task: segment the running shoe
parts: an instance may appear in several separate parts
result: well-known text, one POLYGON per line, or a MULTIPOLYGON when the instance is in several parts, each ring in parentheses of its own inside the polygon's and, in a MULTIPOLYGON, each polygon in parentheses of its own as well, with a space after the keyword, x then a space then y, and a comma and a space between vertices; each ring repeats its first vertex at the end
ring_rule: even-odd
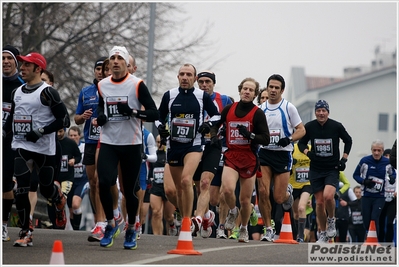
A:
POLYGON ((326 231, 327 237, 332 238, 336 236, 336 229, 335 222, 335 218, 331 218, 327 217, 327 229, 326 231))
POLYGON ((251 204, 252 208, 252 211, 250 217, 250 225, 252 226, 256 226, 258 223, 258 216, 255 209, 253 204, 251 204))
POLYGON ((135 250, 137 248, 136 233, 134 230, 130 229, 128 229, 125 234, 124 248, 127 249, 135 250))
POLYGON ((120 233, 120 231, 118 225, 115 225, 115 227, 113 227, 110 225, 108 223, 105 229, 104 235, 100 242, 100 246, 105 247, 111 247, 113 244, 113 239, 117 237, 120 233))
POLYGON ((197 232, 199 231, 201 227, 201 223, 198 218, 194 217, 192 217, 191 220, 191 230, 192 236, 197 236, 197 232))
POLYGON ((249 238, 248 231, 246 228, 240 228, 239 233, 238 242, 243 242, 247 243, 249 242, 249 238))
POLYGON ((13 245, 16 246, 22 247, 33 246, 32 238, 33 238, 32 232, 29 230, 21 230, 19 234, 20 239, 16 240, 13 245))
POLYGON ((54 199, 55 207, 56 207, 55 211, 56 219, 56 223, 57 227, 64 229, 66 225, 67 220, 66 219, 66 215, 64 207, 65 207, 66 202, 66 198, 61 189, 60 185, 58 181, 54 181, 54 185, 57 187, 58 191, 58 196, 54 199))
POLYGON ((7 224, 3 224, 2 230, 2 234, 3 242, 7 242, 10 241, 10 236, 9 238, 7 224))
POLYGON ((168 235, 171 236, 177 236, 178 232, 177 228, 175 224, 171 225, 169 225, 168 231, 168 235))
POLYGON ((203 238, 207 238, 211 236, 212 232, 212 227, 214 223, 215 215, 215 213, 214 212, 210 210, 210 218, 203 218, 202 224, 200 229, 200 233, 203 238))
POLYGON ((264 233, 261 239, 261 241, 265 241, 272 242, 274 240, 275 234, 275 230, 271 227, 264 227, 263 229, 264 233))
POLYGON ((88 241, 91 242, 97 242, 101 241, 104 235, 105 229, 105 227, 99 223, 97 223, 91 232, 88 237, 88 241))
POLYGON ((216 238, 223 239, 227 239, 227 235, 225 233, 224 227, 222 230, 219 226, 216 230, 216 238))
POLYGON ((114 219, 116 224, 118 225, 120 232, 124 232, 123 231, 125 227, 125 222, 120 212, 119 215, 117 218, 115 216, 114 219))
POLYGON ((283 209, 285 210, 289 210, 291 208, 294 201, 293 196, 293 188, 291 184, 288 184, 287 189, 287 193, 288 191, 290 195, 288 199, 283 203, 282 204, 283 209))
POLYGON ((238 207, 235 207, 236 212, 235 214, 231 213, 231 211, 230 210, 227 216, 226 221, 224 225, 225 225, 225 229, 230 230, 234 228, 235 226, 235 222, 238 216, 238 211, 239 213, 238 207))
POLYGON ((177 209, 174 213, 174 218, 175 222, 174 222, 176 227, 180 227, 181 226, 182 218, 181 214, 177 209))
POLYGON ((240 228, 238 227, 234 227, 233 231, 232 229, 232 234, 227 238, 231 239, 235 239, 237 240, 239 236, 240 230, 240 228))
POLYGON ((299 243, 303 243, 304 241, 304 239, 302 238, 297 238, 297 240, 295 240, 299 243))
POLYGON ((317 239, 316 243, 327 243, 329 242, 329 238, 327 236, 325 231, 321 232, 319 234, 318 241, 317 239))

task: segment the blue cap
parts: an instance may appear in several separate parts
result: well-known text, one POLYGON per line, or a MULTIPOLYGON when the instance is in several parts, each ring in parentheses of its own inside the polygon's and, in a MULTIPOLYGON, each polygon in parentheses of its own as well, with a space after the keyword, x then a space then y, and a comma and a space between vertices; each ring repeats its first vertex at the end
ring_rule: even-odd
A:
POLYGON ((329 103, 328 105, 327 101, 323 100, 318 100, 315 105, 315 110, 319 109, 320 108, 325 108, 329 114, 329 103))

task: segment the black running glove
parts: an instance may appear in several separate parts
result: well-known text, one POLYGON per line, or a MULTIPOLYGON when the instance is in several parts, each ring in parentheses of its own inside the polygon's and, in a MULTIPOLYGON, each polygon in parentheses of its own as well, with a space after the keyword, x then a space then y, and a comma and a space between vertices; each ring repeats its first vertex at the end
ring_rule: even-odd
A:
POLYGON ((248 130, 246 126, 242 125, 237 125, 237 129, 239 130, 239 134, 248 139, 250 139, 250 137, 251 133, 248 130))
POLYGON ((38 130, 39 129, 35 129, 29 132, 25 135, 26 140, 31 142, 36 143, 39 138, 43 136, 38 130))
POLYGON ((157 127, 159 135, 163 138, 167 138, 169 136, 169 132, 170 131, 166 130, 166 126, 162 124, 161 124, 157 127))
POLYGON ((101 114, 99 115, 98 115, 97 119, 97 123, 99 126, 103 126, 107 121, 107 116, 105 114, 101 114))
POLYGON ((134 110, 129 107, 128 103, 117 102, 119 103, 117 103, 118 113, 123 115, 126 116, 132 116, 133 111, 134 110))
POLYGON ((207 134, 210 132, 212 126, 212 122, 208 121, 209 122, 205 122, 199 127, 198 132, 202 134, 202 135, 207 134))
POLYGON ((289 145, 291 141, 290 140, 288 137, 283 137, 285 138, 281 138, 278 142, 278 145, 282 147, 285 147, 289 145))
POLYGON ((375 186, 375 182, 373 181, 371 180, 373 179, 365 179, 363 183, 365 187, 369 188, 373 188, 375 186))

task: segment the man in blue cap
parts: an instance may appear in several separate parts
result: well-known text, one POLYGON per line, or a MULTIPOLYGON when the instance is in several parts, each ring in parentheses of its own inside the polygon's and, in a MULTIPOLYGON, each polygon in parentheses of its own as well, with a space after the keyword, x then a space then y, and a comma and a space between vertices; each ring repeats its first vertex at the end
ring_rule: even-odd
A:
POLYGON ((324 100, 318 100, 315 105, 315 113, 316 119, 309 122, 305 125, 306 133, 299 141, 298 146, 300 151, 308 156, 311 161, 310 164, 309 178, 316 201, 316 213, 317 219, 320 229, 318 243, 327 243, 329 239, 335 237, 336 233, 335 222, 335 202, 334 197, 339 181, 339 172, 345 170, 347 159, 352 146, 352 139, 343 125, 339 122, 329 118, 329 104, 324 100), (344 150, 342 156, 340 156, 339 144, 341 139, 344 143, 344 150), (308 144, 310 140, 311 148, 309 151, 308 144))

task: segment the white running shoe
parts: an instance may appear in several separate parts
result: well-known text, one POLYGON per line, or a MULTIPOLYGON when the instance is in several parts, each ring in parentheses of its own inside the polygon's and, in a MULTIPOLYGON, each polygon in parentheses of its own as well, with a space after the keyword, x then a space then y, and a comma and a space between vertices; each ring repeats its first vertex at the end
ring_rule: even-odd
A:
POLYGON ((247 243, 249 242, 249 238, 248 231, 246 228, 240 228, 239 233, 238 242, 243 242, 247 243))
POLYGON ((225 229, 230 230, 232 230, 235 226, 235 222, 238 216, 238 211, 239 213, 238 207, 235 207, 236 213, 234 214, 229 211, 228 215, 227 216, 226 221, 224 225, 225 225, 225 229))
POLYGON ((327 236, 325 231, 321 232, 320 232, 318 240, 317 239, 316 243, 327 243, 329 242, 329 238, 327 236))
POLYGON ((287 211, 288 210, 291 208, 294 201, 293 196, 293 188, 291 184, 288 184, 287 189, 287 193, 288 191, 290 195, 288 199, 283 203, 282 204, 283 209, 287 211))
POLYGON ((264 227, 263 229, 264 233, 261 239, 261 241, 265 241, 272 242, 274 240, 275 234, 275 230, 271 227, 268 228, 264 227))
POLYGON ((336 229, 335 222, 335 218, 331 218, 327 217, 327 227, 326 231, 327 237, 332 238, 336 236, 336 229))
POLYGON ((227 235, 225 234, 225 230, 220 228, 217 228, 216 233, 216 238, 223 239, 227 239, 227 235))
POLYGON ((6 224, 3 224, 2 230, 2 234, 3 242, 7 242, 10 241, 10 236, 9 238, 7 226, 6 224))

